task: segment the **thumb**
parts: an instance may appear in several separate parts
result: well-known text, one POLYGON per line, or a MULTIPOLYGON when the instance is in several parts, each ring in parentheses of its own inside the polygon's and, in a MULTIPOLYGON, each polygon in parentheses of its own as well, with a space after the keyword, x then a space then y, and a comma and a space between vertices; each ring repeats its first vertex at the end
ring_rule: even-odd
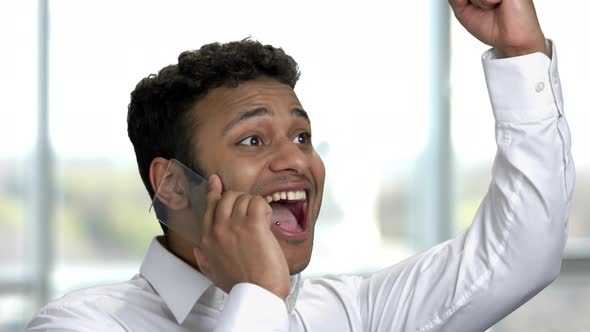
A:
POLYGON ((201 237, 205 236, 210 231, 215 215, 215 211, 217 204, 221 199, 222 185, 221 180, 219 176, 214 174, 209 177, 207 190, 206 201, 206 205, 205 212, 203 216, 202 227, 202 232, 201 237))
POLYGON ((213 192, 221 194, 223 187, 220 177, 216 174, 214 174, 210 176, 208 180, 209 186, 209 192, 213 192))

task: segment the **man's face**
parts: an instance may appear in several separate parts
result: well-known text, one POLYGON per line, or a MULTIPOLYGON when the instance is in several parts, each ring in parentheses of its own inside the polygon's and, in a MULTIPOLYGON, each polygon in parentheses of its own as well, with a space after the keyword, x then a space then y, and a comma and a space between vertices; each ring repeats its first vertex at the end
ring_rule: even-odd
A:
POLYGON ((291 274, 301 272, 308 264, 311 256, 315 223, 321 206, 325 173, 323 162, 311 144, 311 128, 309 120, 294 92, 289 86, 267 77, 241 83, 236 88, 220 87, 212 90, 194 105, 198 130, 192 140, 195 147, 194 155, 198 156, 198 163, 205 175, 218 174, 221 178, 224 191, 246 192, 274 200, 269 204, 274 209, 270 228, 278 241, 286 258, 291 274))

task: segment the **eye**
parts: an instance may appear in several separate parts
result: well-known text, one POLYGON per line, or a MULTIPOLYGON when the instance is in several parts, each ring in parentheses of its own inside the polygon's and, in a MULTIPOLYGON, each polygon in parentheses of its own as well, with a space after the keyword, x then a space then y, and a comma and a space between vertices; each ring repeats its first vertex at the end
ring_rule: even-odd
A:
POLYGON ((262 145, 262 139, 258 136, 254 135, 246 138, 239 142, 240 146, 241 145, 259 146, 262 145))
POLYGON ((301 133, 294 137, 292 141, 297 144, 307 144, 311 142, 311 134, 307 133, 301 133))

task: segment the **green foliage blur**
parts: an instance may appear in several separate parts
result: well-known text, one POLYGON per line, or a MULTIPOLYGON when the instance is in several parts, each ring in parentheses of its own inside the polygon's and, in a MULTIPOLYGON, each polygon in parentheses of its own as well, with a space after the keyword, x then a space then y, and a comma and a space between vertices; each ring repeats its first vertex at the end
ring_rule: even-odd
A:
MULTIPOLYGON (((56 177, 54 196, 56 209, 53 217, 56 242, 57 259, 66 262, 94 260, 123 261, 142 259, 151 238, 162 233, 153 212, 148 212, 151 202, 140 178, 134 161, 125 163, 106 160, 61 160, 55 165, 56 177)), ((22 166, 13 161, 0 161, 0 233, 17 235, 23 232, 27 221, 31 218, 29 202, 30 192, 34 187, 25 182, 32 177, 23 174, 22 166)), ((6 245, 6 249, 18 252, 22 242, 11 245, 6 245)), ((2 256, 9 260, 16 255, 5 252, 2 256)))

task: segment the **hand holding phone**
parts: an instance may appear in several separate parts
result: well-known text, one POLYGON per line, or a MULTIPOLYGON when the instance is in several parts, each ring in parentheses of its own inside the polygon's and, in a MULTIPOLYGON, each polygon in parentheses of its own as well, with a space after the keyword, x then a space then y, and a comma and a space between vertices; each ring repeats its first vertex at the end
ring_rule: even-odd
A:
POLYGON ((200 271, 204 274, 218 287, 228 293, 237 283, 253 283, 268 290, 283 299, 287 297, 289 289, 289 268, 282 250, 271 230, 272 208, 263 197, 243 192, 223 191, 223 183, 218 175, 211 176, 209 181, 176 160, 172 159, 160 183, 152 204, 158 220, 172 231, 193 244, 194 248, 193 253, 200 271))
POLYGON ((247 193, 229 191, 223 192, 221 180, 216 174, 209 178, 209 186, 206 200, 207 205, 203 220, 200 243, 194 251, 199 267, 218 287, 229 293, 232 287, 239 283, 252 283, 266 289, 284 300, 287 296, 289 289, 289 271, 287 262, 280 246, 270 229, 272 210, 264 198, 247 193))

